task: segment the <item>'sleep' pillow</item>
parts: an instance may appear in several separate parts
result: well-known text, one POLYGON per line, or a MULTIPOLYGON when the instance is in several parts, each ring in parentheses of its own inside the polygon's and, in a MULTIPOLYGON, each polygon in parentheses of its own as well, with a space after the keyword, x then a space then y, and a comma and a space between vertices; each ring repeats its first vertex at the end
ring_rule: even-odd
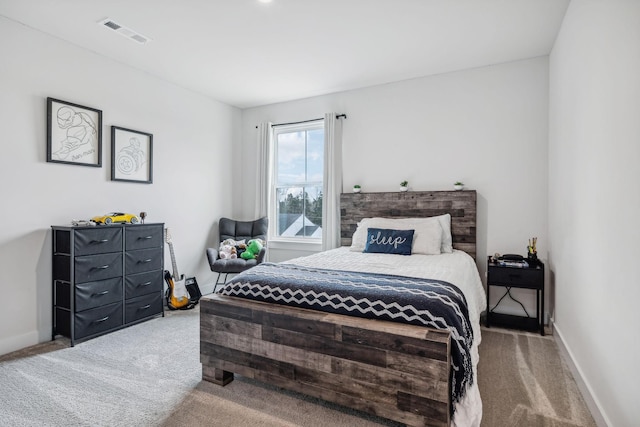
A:
POLYGON ((351 251, 363 252, 365 248, 367 239, 367 228, 373 228, 404 230, 411 229, 415 230, 412 249, 412 254, 424 254, 428 255, 452 252, 450 228, 450 215, 446 214, 438 217, 420 218, 365 218, 360 221, 352 237, 351 251))
POLYGON ((367 233, 367 239, 364 251, 366 253, 380 253, 404 255, 411 255, 412 251, 412 244, 414 236, 414 230, 401 230, 372 228, 368 228, 367 233))

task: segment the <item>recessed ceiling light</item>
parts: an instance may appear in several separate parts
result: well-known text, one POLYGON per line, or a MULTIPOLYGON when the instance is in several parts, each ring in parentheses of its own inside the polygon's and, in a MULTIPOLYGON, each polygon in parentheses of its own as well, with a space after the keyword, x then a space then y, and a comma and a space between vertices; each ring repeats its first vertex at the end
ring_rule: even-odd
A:
POLYGON ((271 0, 258 0, 259 2, 264 3, 270 3, 273 1, 271 0))

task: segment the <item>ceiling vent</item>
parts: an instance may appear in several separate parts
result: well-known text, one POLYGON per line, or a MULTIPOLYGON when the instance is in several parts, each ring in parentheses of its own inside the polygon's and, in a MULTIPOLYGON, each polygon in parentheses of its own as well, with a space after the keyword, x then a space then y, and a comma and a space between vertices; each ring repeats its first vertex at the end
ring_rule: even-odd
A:
POLYGON ((108 18, 98 22, 98 24, 103 26, 114 31, 120 35, 136 42, 140 44, 145 44, 149 41, 151 41, 151 39, 139 33, 116 22, 112 19, 108 18))

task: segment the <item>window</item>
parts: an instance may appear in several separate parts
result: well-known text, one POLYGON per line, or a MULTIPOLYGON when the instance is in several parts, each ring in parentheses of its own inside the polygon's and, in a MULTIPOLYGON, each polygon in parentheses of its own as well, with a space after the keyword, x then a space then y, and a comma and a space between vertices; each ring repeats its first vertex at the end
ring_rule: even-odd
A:
POLYGON ((277 226, 271 228, 275 238, 314 241, 319 241, 322 237, 322 201, 324 162, 324 124, 322 120, 307 123, 274 127, 273 133, 274 151, 274 184, 270 223, 277 226))

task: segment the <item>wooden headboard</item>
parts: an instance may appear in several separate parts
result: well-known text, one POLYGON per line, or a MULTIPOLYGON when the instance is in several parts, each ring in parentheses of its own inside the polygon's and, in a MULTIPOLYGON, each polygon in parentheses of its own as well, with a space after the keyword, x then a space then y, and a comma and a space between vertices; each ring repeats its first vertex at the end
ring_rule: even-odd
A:
POLYGON ((420 191, 400 192, 356 193, 341 193, 341 246, 351 246, 351 238, 359 221, 363 218, 372 217, 387 217, 391 218, 412 217, 428 217, 450 213, 452 222, 452 235, 453 247, 466 252, 475 259, 476 255, 476 203, 477 195, 475 190, 467 190, 463 191, 440 191, 424 192, 420 191))

